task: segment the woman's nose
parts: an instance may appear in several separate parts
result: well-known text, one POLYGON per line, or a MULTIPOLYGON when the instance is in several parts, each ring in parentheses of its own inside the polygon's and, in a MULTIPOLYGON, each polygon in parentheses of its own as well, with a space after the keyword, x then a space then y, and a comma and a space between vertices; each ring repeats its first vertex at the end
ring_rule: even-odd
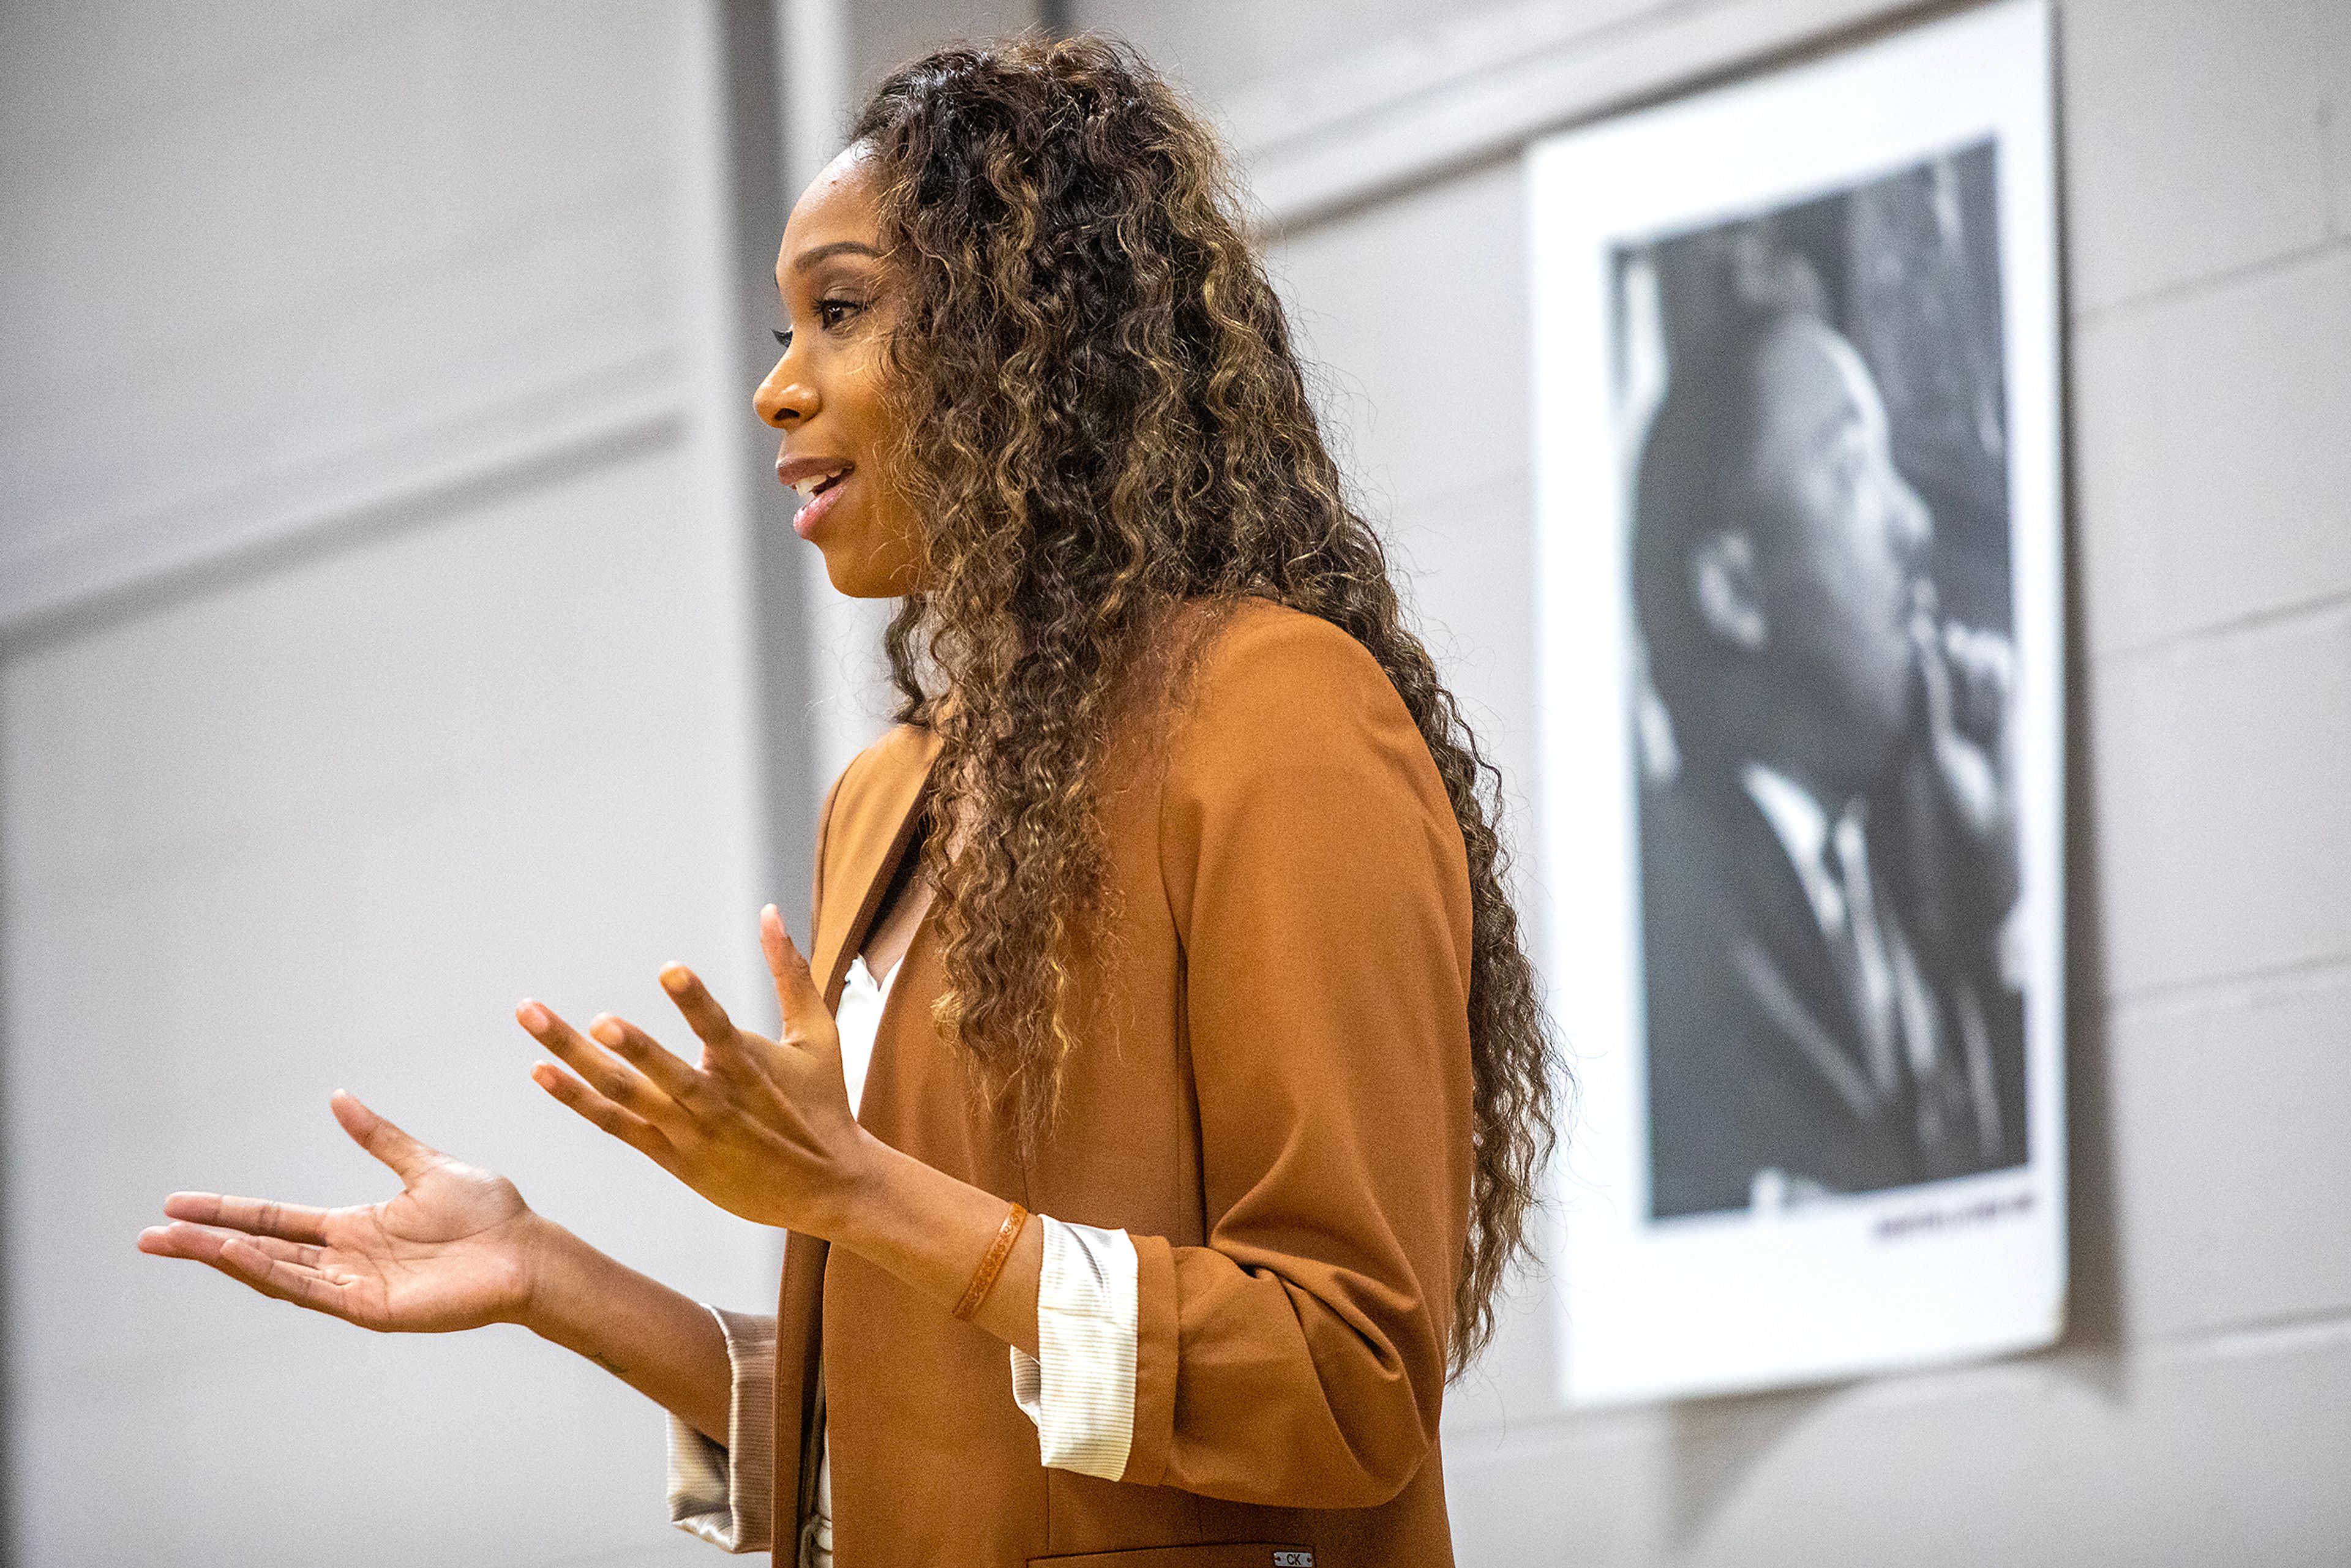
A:
POLYGON ((754 408, 763 423, 780 430, 801 421, 814 412, 817 401, 813 390, 800 380, 787 373, 786 361, 780 360, 755 392, 754 408))

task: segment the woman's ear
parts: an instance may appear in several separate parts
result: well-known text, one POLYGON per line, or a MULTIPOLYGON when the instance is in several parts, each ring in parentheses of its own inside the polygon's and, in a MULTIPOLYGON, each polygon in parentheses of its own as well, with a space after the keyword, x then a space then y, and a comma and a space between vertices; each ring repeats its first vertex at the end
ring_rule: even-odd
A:
POLYGON ((1767 644, 1769 629, 1761 601, 1751 537, 1742 529, 1726 529, 1703 537, 1692 549, 1689 566, 1689 587, 1701 618, 1714 636, 1744 653, 1758 653, 1767 644))

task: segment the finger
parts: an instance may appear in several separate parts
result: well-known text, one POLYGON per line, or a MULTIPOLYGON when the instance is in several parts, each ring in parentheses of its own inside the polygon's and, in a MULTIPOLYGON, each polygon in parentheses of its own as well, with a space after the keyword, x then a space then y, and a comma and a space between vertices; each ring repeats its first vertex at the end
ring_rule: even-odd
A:
POLYGON ((321 1269, 325 1250, 320 1247, 218 1227, 182 1221, 171 1225, 152 1227, 140 1233, 140 1250, 161 1256, 173 1256, 208 1262, 218 1260, 229 1241, 238 1241, 273 1259, 313 1269, 321 1269))
POLYGON ((183 1220, 147 1228, 139 1232, 138 1249, 150 1255, 183 1258, 202 1262, 216 1259, 231 1230, 183 1220))
POLYGON ((599 1093, 594 1088, 548 1062, 535 1063, 530 1072, 534 1081, 549 1094, 603 1132, 638 1149, 667 1168, 671 1168, 674 1152, 664 1135, 648 1121, 599 1093))
POLYGON ((1953 682, 1950 668, 1944 652, 1945 643, 1921 618, 1921 623, 1914 623, 1912 639, 1920 682, 1928 734, 1938 741, 1955 734, 1953 682))
POLYGON ((664 990, 705 1047, 726 1052, 736 1047, 737 1031, 727 1013, 690 969, 678 963, 664 966, 658 977, 664 990))
POLYGON ((701 1074, 637 1026, 620 1017, 601 1014, 590 1026, 590 1038, 632 1065, 673 1102, 685 1103, 692 1102, 707 1087, 701 1074))
POLYGON ((1974 631, 1954 623, 1945 631, 1946 655, 1959 682, 1960 721, 1971 734, 1987 741, 2001 733, 2014 684, 2013 645, 2001 633, 1989 630, 1974 631))
POLYGON ((265 1253, 248 1239, 235 1237, 223 1247, 218 1267, 268 1294, 336 1316, 344 1315, 345 1293, 317 1269, 307 1267, 265 1253))
POLYGON ((323 1243, 326 1209, 282 1204, 274 1201, 206 1193, 183 1192, 170 1195, 164 1202, 164 1212, 170 1218, 227 1228, 246 1233, 281 1238, 297 1242, 323 1243))
POLYGON ((777 907, 771 904, 762 910, 762 947, 776 985, 777 994, 784 1022, 782 1034, 788 1041, 796 1035, 795 1022, 826 1011, 822 994, 808 964, 789 938, 777 907))
POLYGON ((233 1234, 226 1239, 241 1248, 248 1248, 260 1252, 273 1260, 323 1272, 325 1250, 322 1247, 290 1241, 269 1236, 233 1234))
MULTIPOLYGON (((668 1097, 650 1080, 623 1061, 616 1060, 596 1040, 584 1036, 542 1004, 527 1000, 517 1009, 517 1019, 531 1034, 601 1097, 643 1116, 667 1109, 668 1097)), ((604 1026, 621 1022, 602 1014, 590 1027, 608 1034, 613 1032, 604 1026)))
POLYGON ((262 1244, 245 1235, 183 1223, 147 1228, 138 1239, 141 1250, 152 1255, 174 1257, 200 1262, 263 1294, 303 1305, 332 1310, 326 1302, 313 1299, 309 1290, 294 1284, 307 1266, 258 1250, 262 1244), (281 1277, 277 1270, 282 1267, 289 1272, 281 1277))
POLYGON ((446 1159, 444 1154, 420 1142, 345 1091, 338 1090, 330 1098, 330 1110, 348 1134, 371 1155, 391 1168, 407 1186, 424 1172, 446 1159))

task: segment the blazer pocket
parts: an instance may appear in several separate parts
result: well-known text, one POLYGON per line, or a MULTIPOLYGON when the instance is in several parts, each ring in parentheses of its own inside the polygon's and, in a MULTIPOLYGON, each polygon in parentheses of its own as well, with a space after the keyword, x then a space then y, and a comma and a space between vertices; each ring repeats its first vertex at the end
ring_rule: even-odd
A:
POLYGON ((1029 1568, 1317 1568, 1314 1551, 1309 1547, 1294 1544, 1259 1542, 1180 1545, 1029 1559, 1029 1568))

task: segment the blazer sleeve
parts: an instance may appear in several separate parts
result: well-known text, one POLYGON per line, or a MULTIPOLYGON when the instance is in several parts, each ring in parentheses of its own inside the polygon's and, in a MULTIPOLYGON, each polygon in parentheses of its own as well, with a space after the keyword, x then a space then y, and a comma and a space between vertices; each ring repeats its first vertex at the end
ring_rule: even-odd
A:
POLYGON ((1207 647, 1169 745, 1160 823, 1162 868, 1180 939, 1206 1202, 1205 1246, 1137 1236, 1139 1317, 1134 1436, 1123 1480, 1276 1506, 1364 1507, 1388 1500, 1405 1485, 1436 1439, 1470 1180, 1469 891, 1465 844, 1429 751, 1399 696, 1369 651, 1333 625, 1293 612, 1251 607, 1207 647))

